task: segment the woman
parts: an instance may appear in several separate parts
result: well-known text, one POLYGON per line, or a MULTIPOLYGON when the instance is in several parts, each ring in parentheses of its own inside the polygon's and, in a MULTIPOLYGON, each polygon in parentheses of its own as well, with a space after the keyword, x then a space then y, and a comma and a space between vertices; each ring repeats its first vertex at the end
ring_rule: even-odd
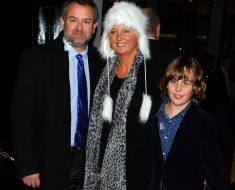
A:
POLYGON ((148 119, 149 114, 152 102, 150 97, 147 93, 147 72, 145 60, 150 58, 146 28, 147 19, 140 9, 134 4, 125 2, 119 2, 109 9, 104 20, 104 32, 102 36, 100 51, 102 57, 107 60, 107 64, 102 73, 96 89, 90 117, 87 146, 86 161, 86 166, 84 190, 103 189, 115 190, 124 189, 133 189, 137 190, 146 188, 147 158, 147 129, 144 125, 148 119))

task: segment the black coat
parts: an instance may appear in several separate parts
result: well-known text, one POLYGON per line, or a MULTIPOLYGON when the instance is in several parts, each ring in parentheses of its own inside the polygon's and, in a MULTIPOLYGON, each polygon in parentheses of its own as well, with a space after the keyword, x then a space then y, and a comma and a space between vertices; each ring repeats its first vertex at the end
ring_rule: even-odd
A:
POLYGON ((216 127, 214 118, 209 114, 200 108, 193 105, 192 104, 182 121, 177 131, 167 158, 164 163, 162 153, 158 123, 155 116, 156 112, 153 111, 150 121, 150 147, 151 151, 149 173, 149 190, 203 190, 203 185, 205 178, 207 182, 207 190, 222 190, 222 186, 221 171, 219 149, 216 127), (162 189, 159 187, 162 180, 162 189))
MULTIPOLYGON (((62 35, 55 40, 46 44, 31 49, 24 52, 20 61, 18 73, 12 99, 11 110, 12 133, 16 159, 16 168, 17 176, 21 178, 28 175, 39 172, 40 174, 42 189, 53 190, 67 190, 69 178, 71 121, 70 98, 69 67, 68 52, 64 52, 64 45, 62 39, 62 35)), ((94 90, 99 77, 102 67, 97 50, 89 45, 88 53, 90 76, 91 97, 93 96, 94 90)))
MULTIPOLYGON (((130 106, 128 110, 127 117, 127 161, 127 190, 145 190, 147 187, 147 169, 148 156, 149 143, 148 145, 149 131, 147 125, 144 126, 139 123, 139 111, 141 106, 143 95, 145 91, 145 85, 144 64, 142 63, 140 67, 138 72, 136 88, 131 101, 130 106)), ((150 45, 151 59, 147 60, 146 64, 147 90, 148 95, 150 95, 152 100, 152 106, 154 107, 161 101, 160 92, 157 84, 162 76, 166 68, 172 59, 176 57, 180 53, 175 49, 169 47, 163 44, 156 40, 149 40, 150 45)))

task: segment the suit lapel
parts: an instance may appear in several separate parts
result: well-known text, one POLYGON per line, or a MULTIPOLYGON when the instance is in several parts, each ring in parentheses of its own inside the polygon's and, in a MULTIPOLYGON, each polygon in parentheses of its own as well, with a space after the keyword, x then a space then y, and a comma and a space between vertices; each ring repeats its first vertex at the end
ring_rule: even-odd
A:
MULTIPOLYGON (((62 114, 60 118, 64 118, 68 119, 68 123, 70 123, 71 116, 70 101, 70 92, 69 71, 69 63, 68 52, 64 51, 64 44, 62 40, 62 36, 59 36, 54 42, 52 45, 51 51, 53 51, 53 55, 50 57, 52 64, 51 68, 53 84, 52 86, 53 88, 52 92, 53 92, 54 101, 56 102, 55 105, 58 105, 58 109, 57 109, 59 113, 57 114, 62 114)), ((66 124, 65 127, 67 127, 66 124)))
POLYGON ((88 53, 88 61, 89 65, 90 81, 90 95, 91 99, 94 93, 94 84, 95 86, 94 81, 94 76, 95 78, 94 73, 94 66, 92 52, 92 48, 89 48, 88 53))

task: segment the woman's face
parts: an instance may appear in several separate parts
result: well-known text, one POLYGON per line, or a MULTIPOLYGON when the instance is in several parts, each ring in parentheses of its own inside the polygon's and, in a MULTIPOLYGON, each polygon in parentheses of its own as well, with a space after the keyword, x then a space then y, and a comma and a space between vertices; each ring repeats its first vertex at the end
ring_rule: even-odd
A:
POLYGON ((125 54, 131 54, 135 55, 137 51, 138 45, 138 41, 137 32, 134 30, 130 28, 129 28, 123 24, 118 24, 120 25, 114 25, 110 31, 109 34, 110 45, 117 55, 117 56, 125 54))

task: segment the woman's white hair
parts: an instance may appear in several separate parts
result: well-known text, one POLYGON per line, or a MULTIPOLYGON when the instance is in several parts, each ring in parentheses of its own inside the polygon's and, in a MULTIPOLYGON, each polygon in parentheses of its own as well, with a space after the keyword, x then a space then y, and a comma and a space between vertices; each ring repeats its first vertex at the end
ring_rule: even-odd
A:
POLYGON ((110 31, 114 25, 122 24, 137 31, 138 35, 138 43, 139 49, 146 59, 150 58, 150 53, 147 34, 146 35, 147 22, 148 22, 147 18, 140 8, 135 5, 134 3, 126 2, 116 2, 108 11, 104 19, 103 25, 104 31, 101 40, 101 45, 99 49, 100 54, 101 53, 102 57, 106 59, 111 58, 116 56, 113 49, 111 48, 109 38, 108 36, 110 31))

